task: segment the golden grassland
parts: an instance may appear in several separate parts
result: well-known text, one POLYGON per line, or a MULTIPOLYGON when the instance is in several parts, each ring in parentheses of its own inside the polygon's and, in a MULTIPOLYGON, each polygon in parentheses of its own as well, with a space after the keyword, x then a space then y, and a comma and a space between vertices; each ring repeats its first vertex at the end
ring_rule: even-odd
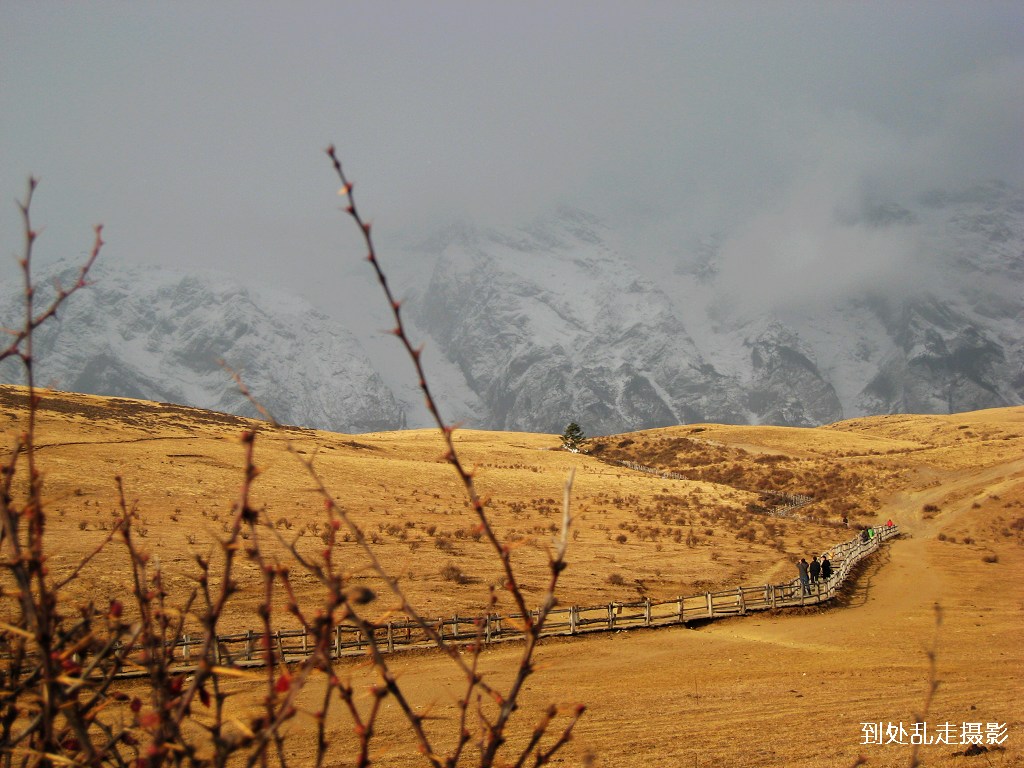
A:
MULTIPOLYGON (((1024 620, 1024 407, 944 416, 887 416, 856 419, 815 429, 689 425, 595 439, 587 456, 561 451, 557 435, 456 431, 457 449, 472 467, 500 539, 514 546, 513 561, 528 598, 541 599, 547 583, 547 550, 559 526, 565 478, 575 468, 569 564, 557 591, 560 603, 590 605, 645 596, 663 598, 744 584, 786 581, 795 575, 794 561, 850 537, 842 518, 856 525, 895 520, 907 534, 876 557, 838 604, 821 610, 731 619, 704 626, 546 641, 522 707, 529 714, 553 703, 587 703, 588 711, 556 764, 616 766, 850 765, 862 754, 871 766, 909 765, 910 746, 863 744, 862 722, 912 723, 923 703, 930 676, 927 651, 936 642, 936 677, 941 681, 926 723, 1005 723, 1008 740, 982 757, 955 756, 960 744, 921 747, 924 765, 1024 765, 1024 684, 1021 679, 1024 620), (801 521, 766 517, 767 491, 813 495, 801 521), (671 479, 626 469, 623 459, 687 476, 671 479), (942 605, 942 624, 936 625, 934 604, 942 605)), ((37 456, 47 495, 50 572, 58 578, 103 540, 119 515, 114 477, 122 478, 127 504, 137 511, 136 540, 157 559, 173 597, 192 589, 196 555, 214 558, 244 476, 240 434, 255 422, 177 406, 45 391, 37 415, 37 456)), ((501 575, 433 429, 358 435, 260 427, 253 498, 265 523, 259 533, 283 561, 289 557, 279 537, 313 558, 323 549, 324 500, 298 457, 310 459, 331 496, 352 515, 426 617, 482 612, 501 575)), ((461 683, 438 655, 416 653, 395 660, 412 699, 438 717, 431 727, 445 729, 461 683)), ((71 584, 68 599, 103 602, 126 593, 127 556, 115 540, 71 584)), ((335 555, 352 580, 377 591, 380 619, 397 608, 352 541, 341 541, 335 555)), ((221 630, 255 628, 256 572, 239 563, 240 592, 221 630)), ((26 422, 24 390, 0 386, 0 420, 6 457, 26 422)), ((381 722, 380 765, 420 765, 398 722, 381 722)), ((517 649, 509 645, 484 651, 482 662, 496 679, 511 673, 517 649)), ((299 601, 316 604, 319 587, 294 568, 299 601)), ((348 662, 338 667, 356 679, 371 672, 348 662)), ((331 736, 343 747, 350 735, 341 724, 331 736)))

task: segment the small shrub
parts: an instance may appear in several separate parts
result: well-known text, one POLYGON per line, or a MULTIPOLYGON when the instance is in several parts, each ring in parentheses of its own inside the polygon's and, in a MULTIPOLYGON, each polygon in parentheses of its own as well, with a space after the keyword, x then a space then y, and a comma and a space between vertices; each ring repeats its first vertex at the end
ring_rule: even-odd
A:
POLYGON ((999 562, 998 554, 993 553, 991 554, 987 554, 982 557, 982 561, 986 563, 994 564, 999 562))
POLYGON ((750 542, 755 542, 757 537, 756 535, 756 531, 753 526, 748 526, 748 527, 740 531, 736 534, 736 538, 740 540, 746 540, 750 542))
POLYGON ((440 572, 441 578, 445 581, 461 584, 467 584, 470 580, 468 576, 464 573, 460 567, 454 564, 448 564, 443 567, 440 572))
POLYGON ((615 540, 620 544, 624 544, 628 541, 628 537, 624 534, 618 534, 615 540))
POLYGON ((618 572, 609 574, 606 580, 608 584, 615 586, 622 586, 625 582, 625 578, 618 572))
POLYGON ((434 543, 436 548, 448 554, 456 554, 457 552, 454 542, 449 537, 439 535, 434 538, 434 543))

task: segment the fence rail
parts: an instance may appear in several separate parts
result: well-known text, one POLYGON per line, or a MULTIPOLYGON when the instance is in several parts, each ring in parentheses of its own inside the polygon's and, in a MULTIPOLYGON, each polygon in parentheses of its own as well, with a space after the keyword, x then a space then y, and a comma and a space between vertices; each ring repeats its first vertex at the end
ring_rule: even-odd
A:
MULTIPOLYGON (((646 599, 553 609, 549 614, 541 636, 570 636, 640 627, 662 627, 743 615, 751 612, 817 605, 834 599, 855 566, 879 548, 882 542, 899 535, 898 526, 878 527, 874 536, 865 541, 859 536, 831 547, 833 570, 831 577, 804 586, 798 579, 784 583, 744 586, 663 600, 646 599)), ((301 661, 316 650, 317 639, 303 629, 275 631, 269 638, 257 631, 218 635, 210 647, 208 662, 220 666, 247 667, 262 666, 271 658, 274 664, 301 661)), ((522 614, 440 617, 429 626, 446 644, 495 643, 524 637, 522 614)), ((437 646, 426 627, 412 620, 400 619, 373 625, 370 630, 379 649, 384 652, 437 646)), ((366 633, 355 625, 337 624, 332 629, 328 648, 323 649, 333 658, 362 655, 370 642, 366 633)), ((175 668, 185 672, 200 662, 206 637, 185 635, 172 644, 175 668)), ((117 674, 122 677, 146 675, 144 664, 130 664, 117 674)))

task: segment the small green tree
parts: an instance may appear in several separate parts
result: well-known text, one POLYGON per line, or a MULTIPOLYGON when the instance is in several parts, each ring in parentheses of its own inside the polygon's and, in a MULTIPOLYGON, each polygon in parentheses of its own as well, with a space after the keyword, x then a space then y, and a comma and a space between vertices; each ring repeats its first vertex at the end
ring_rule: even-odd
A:
POLYGON ((563 448, 574 453, 584 452, 584 446, 587 439, 581 427, 575 422, 570 422, 561 437, 563 448))

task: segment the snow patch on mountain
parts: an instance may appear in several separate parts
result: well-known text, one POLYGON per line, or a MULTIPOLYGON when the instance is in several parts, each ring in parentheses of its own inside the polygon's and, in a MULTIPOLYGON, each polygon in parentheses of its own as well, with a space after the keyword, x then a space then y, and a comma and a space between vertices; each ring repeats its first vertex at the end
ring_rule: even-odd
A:
MULTIPOLYGON (((281 422, 344 432, 360 432, 399 428, 406 422, 398 403, 370 365, 358 342, 347 330, 299 298, 267 290, 253 291, 218 273, 184 274, 161 268, 118 266, 100 261, 91 274, 91 285, 73 296, 58 315, 35 332, 36 382, 79 392, 172 402, 247 416, 258 416, 256 408, 238 391, 228 367, 240 375, 257 400, 281 422)), ((70 285, 77 271, 71 264, 59 263, 36 275, 41 289, 37 306, 46 302, 54 280, 70 285)), ((0 323, 17 328, 22 301, 20 291, 10 290, 0 296, 0 323)), ((21 384, 22 373, 12 359, 0 366, 0 381, 21 384)))

